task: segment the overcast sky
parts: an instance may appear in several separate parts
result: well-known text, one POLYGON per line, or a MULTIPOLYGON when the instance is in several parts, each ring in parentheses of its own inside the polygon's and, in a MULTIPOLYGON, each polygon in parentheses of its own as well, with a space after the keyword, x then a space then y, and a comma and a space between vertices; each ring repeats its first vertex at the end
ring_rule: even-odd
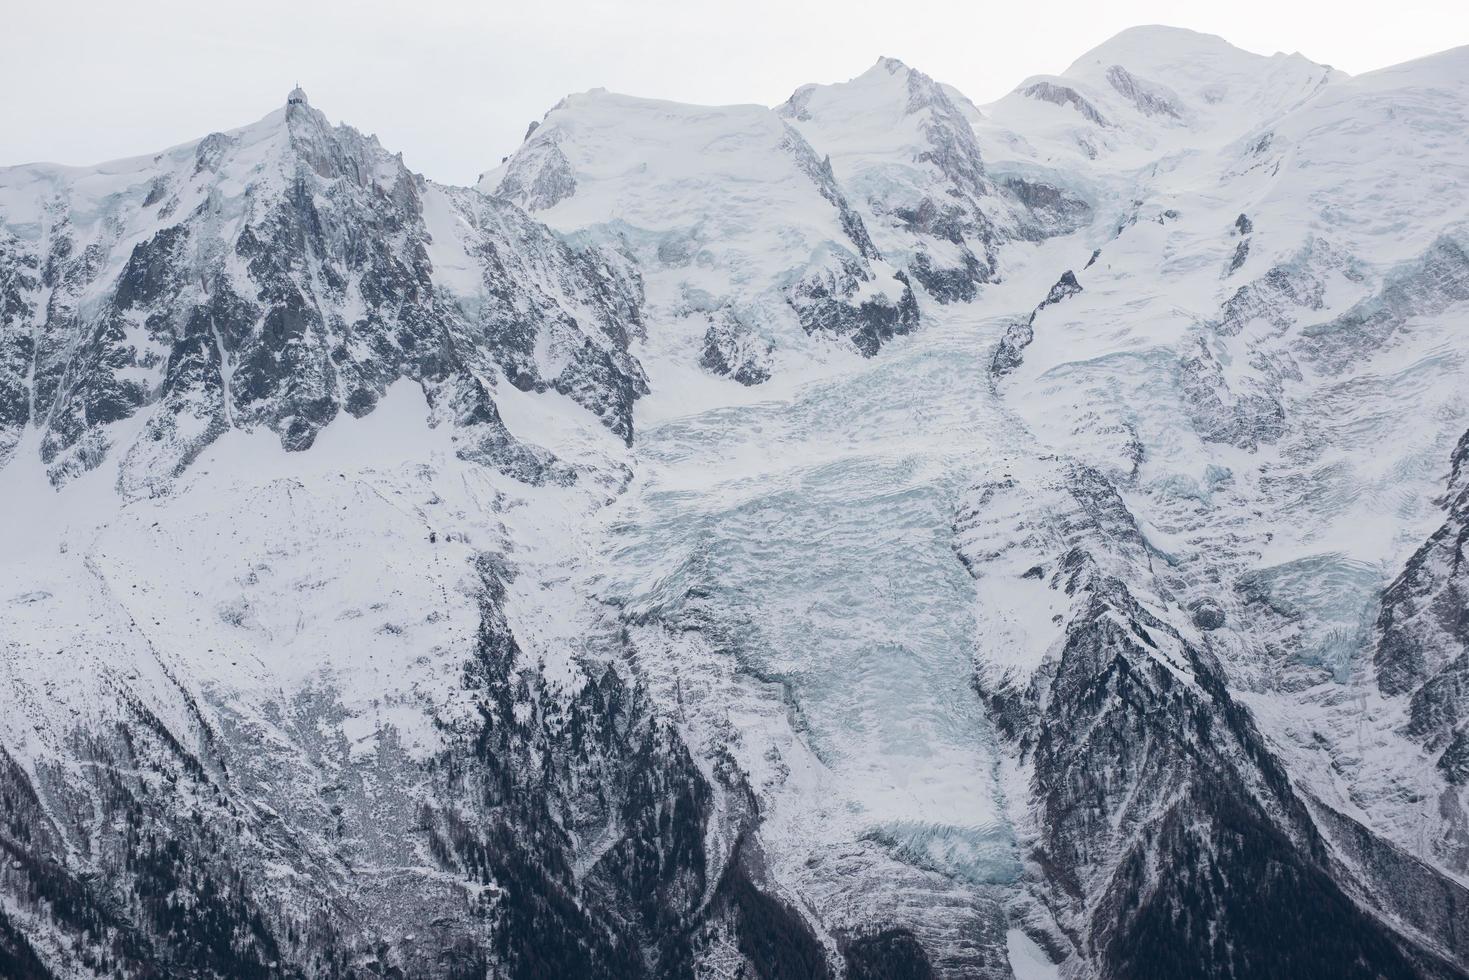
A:
POLYGON ((6 37, 0 62, 0 165, 45 160, 83 164, 145 153, 256 120, 276 107, 298 78, 315 106, 402 151, 409 166, 441 181, 468 183, 515 147, 527 127, 564 94, 599 86, 627 93, 702 103, 779 103, 800 83, 842 81, 864 71, 879 55, 895 56, 983 102, 998 98, 1029 74, 1060 72, 1083 52, 1129 25, 1165 23, 1221 35, 1241 47, 1258 52, 1295 51, 1356 74, 1469 42, 1469 1, 1403 0, 1370 3, 1306 0, 1215 0, 1206 4, 1143 0, 1007 0, 1003 3, 920 0, 639 0, 518 0, 403 0, 252 0, 32 0, 1 0, 6 37))

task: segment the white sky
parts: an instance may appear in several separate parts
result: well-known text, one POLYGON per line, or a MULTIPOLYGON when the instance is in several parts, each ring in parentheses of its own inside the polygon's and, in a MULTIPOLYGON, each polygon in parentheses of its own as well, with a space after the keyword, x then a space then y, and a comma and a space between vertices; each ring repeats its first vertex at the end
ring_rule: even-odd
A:
POLYGON ((956 86, 980 104, 998 98, 1030 74, 1060 72, 1085 51, 1130 25, 1164 23, 1217 34, 1258 53, 1293 51, 1356 74, 1469 42, 1469 3, 1464 0, 1219 0, 1169 3, 1156 0, 1009 0, 999 3, 928 0, 516 0, 250 0, 0 0, 0 165, 44 160, 84 164, 149 152, 253 121, 275 108, 298 78, 314 103, 332 118, 378 134, 386 148, 402 151, 409 166, 443 182, 468 183, 517 145, 527 126, 566 93, 593 87, 697 103, 780 102, 800 83, 847 80, 887 54, 956 86))

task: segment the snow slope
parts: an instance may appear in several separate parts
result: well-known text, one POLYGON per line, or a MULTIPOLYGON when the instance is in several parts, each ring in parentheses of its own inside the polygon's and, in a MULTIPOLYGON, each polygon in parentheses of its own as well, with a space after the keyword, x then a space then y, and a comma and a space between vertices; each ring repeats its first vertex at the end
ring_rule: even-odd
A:
POLYGON ((870 356, 887 336, 913 328, 912 290, 881 257, 823 161, 800 136, 769 110, 758 106, 699 107, 635 98, 598 90, 568 97, 554 108, 507 162, 481 179, 479 189, 522 206, 553 227, 629 251, 648 273, 650 299, 676 327, 651 338, 670 359, 699 360, 709 369, 748 384, 763 381, 786 360, 802 363, 834 352, 802 342, 804 334, 852 335, 857 348, 870 356))

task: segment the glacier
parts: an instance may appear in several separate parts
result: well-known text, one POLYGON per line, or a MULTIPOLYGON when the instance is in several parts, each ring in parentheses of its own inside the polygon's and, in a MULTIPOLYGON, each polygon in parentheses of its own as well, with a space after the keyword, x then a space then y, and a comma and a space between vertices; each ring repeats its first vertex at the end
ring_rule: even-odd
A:
MULTIPOLYGON (((987 383, 986 349, 970 325, 931 324, 918 339, 868 369, 806 384, 786 397, 671 419, 648 429, 637 455, 640 471, 625 501, 612 509, 605 599, 636 620, 693 618, 715 633, 733 671, 778 690, 796 727, 823 768, 821 786, 793 790, 819 798, 791 801, 799 814, 817 806, 831 829, 847 823, 854 838, 873 837, 979 882, 1012 876, 1014 859, 996 799, 994 737, 969 687, 974 655, 974 584, 954 557, 949 525, 962 490, 994 466, 1007 421, 987 383)), ((679 685, 681 666, 676 657, 658 668, 679 685)))

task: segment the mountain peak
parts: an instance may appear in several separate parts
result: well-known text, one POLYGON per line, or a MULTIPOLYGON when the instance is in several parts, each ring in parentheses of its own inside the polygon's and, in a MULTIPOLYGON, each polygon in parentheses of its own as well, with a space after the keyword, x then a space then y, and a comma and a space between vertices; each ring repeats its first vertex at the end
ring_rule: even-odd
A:
POLYGON ((842 120, 834 124, 839 128, 860 130, 865 127, 883 130, 902 118, 928 112, 935 112, 956 118, 967 113, 975 117, 981 115, 973 102, 956 89, 938 82, 926 73, 897 58, 881 55, 869 68, 846 81, 827 83, 807 83, 797 87, 786 101, 774 108, 783 118, 802 123, 812 121, 814 113, 834 114, 842 120))
MULTIPOLYGON (((1123 30, 1077 58, 1064 74, 1068 77, 1084 76, 1118 64, 1136 72, 1161 74, 1170 73, 1199 76, 1204 74, 1243 75, 1257 72, 1273 57, 1243 49, 1216 35, 1165 25, 1140 25, 1123 30)), ((1303 56, 1276 54, 1274 58, 1297 60, 1315 65, 1303 56)))
POLYGON ((1167 25, 1153 24, 1126 28, 1084 53, 1077 61, 1084 62, 1091 57, 1105 55, 1113 57, 1129 53, 1148 53, 1162 58, 1190 52, 1229 51, 1245 52, 1220 36, 1167 25))

